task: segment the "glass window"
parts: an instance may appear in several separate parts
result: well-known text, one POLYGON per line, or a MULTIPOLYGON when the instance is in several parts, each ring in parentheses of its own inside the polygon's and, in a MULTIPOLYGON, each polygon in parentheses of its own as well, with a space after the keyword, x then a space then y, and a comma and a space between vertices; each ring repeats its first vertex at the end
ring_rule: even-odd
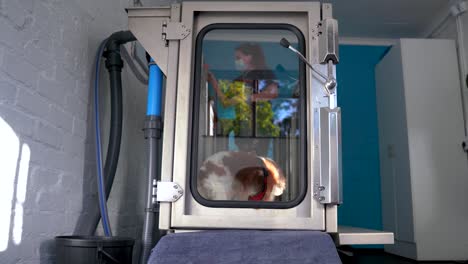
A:
POLYGON ((222 207, 293 207, 304 197, 306 189, 305 162, 305 108, 304 69, 295 55, 278 44, 281 38, 286 37, 294 47, 303 52, 304 42, 302 34, 293 26, 285 25, 234 25, 219 24, 208 26, 199 33, 196 45, 196 64, 194 91, 191 173, 191 186, 194 197, 204 205, 222 207))

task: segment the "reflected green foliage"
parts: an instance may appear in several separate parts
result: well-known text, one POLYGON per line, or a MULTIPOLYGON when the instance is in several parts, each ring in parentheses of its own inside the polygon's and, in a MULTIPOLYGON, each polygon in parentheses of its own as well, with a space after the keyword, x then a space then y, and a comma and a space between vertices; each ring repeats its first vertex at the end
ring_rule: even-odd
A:
POLYGON ((274 115, 271 104, 270 102, 263 101, 261 102, 257 102, 256 108, 257 118, 256 122, 257 124, 257 132, 258 136, 267 136, 278 137, 280 133, 280 128, 273 123, 273 119, 274 115))
MULTIPOLYGON (((222 100, 222 104, 225 106, 231 106, 235 108, 236 115, 234 120, 225 120, 227 119, 220 120, 223 135, 227 135, 230 131, 234 131, 235 135, 240 136, 251 136, 253 131, 252 124, 252 104, 250 100, 252 92, 251 89, 247 89, 243 82, 226 80, 219 80, 219 85, 220 89, 225 96, 222 100)), ((256 103, 256 122, 257 136, 261 136, 278 137, 280 133, 280 128, 273 123, 274 115, 271 103, 266 101, 262 101, 256 103)))

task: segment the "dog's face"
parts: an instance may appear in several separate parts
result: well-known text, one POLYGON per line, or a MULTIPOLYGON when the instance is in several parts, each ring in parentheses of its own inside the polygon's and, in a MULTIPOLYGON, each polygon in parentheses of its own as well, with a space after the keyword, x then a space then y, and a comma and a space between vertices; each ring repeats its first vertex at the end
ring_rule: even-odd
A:
POLYGON ((282 195, 286 186, 286 180, 283 172, 276 162, 268 158, 258 157, 262 162, 260 166, 244 168, 240 170, 236 173, 236 179, 240 181, 243 186, 245 191, 250 195, 248 200, 253 200, 274 201, 276 197, 282 195))
POLYGON ((261 157, 251 153, 245 152, 219 152, 211 156, 205 161, 200 169, 200 173, 198 177, 198 189, 201 195, 206 198, 212 200, 239 200, 274 201, 276 197, 282 195, 286 186, 286 181, 282 170, 277 163, 270 159, 261 157))

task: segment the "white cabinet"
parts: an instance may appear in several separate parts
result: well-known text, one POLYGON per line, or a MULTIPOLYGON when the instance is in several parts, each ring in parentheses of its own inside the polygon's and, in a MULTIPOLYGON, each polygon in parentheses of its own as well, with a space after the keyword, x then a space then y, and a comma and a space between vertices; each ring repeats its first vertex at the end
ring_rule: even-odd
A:
POLYGON ((455 44, 452 40, 418 39, 403 39, 389 51, 376 68, 376 86, 379 132, 383 222, 384 229, 395 233, 395 244, 384 246, 387 252, 419 260, 468 260, 468 159, 461 146, 464 136, 464 131, 458 65, 455 44))

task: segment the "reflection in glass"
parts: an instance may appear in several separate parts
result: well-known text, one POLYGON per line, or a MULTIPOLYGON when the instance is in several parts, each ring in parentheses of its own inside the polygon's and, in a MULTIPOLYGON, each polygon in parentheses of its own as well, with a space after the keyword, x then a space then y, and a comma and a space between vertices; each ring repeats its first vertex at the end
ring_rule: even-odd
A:
POLYGON ((281 37, 287 37, 297 49, 299 38, 291 31, 284 29, 215 29, 207 32, 203 39, 201 56, 197 63, 201 70, 198 77, 197 103, 198 129, 194 137, 197 151, 195 175, 198 194, 208 200, 267 201, 291 201, 298 197, 303 175, 301 168, 301 125, 302 108, 300 99, 304 89, 301 88, 299 60, 278 44, 281 37))

